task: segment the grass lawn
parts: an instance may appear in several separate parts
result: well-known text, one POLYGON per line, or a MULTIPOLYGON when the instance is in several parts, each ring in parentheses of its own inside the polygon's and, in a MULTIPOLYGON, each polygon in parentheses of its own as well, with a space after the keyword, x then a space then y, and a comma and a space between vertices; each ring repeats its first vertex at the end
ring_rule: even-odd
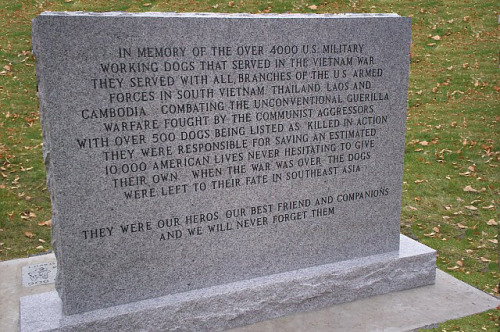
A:
MULTIPOLYGON (((499 58, 500 31, 498 20, 500 9, 498 1, 490 0, 452 1, 448 0, 436 1, 312 1, 205 1, 183 0, 162 1, 150 0, 139 1, 21 0, 0 0, 0 260, 18 258, 50 250, 50 199, 45 183, 45 170, 42 159, 42 141, 37 101, 34 59, 31 50, 31 20, 43 11, 190 11, 272 13, 292 12, 323 13, 355 12, 360 13, 392 12, 411 17, 413 34, 404 174, 401 232, 439 251, 437 265, 442 270, 490 294, 499 296, 498 234, 500 191, 499 144, 500 140, 500 81, 499 58)), ((499 331, 499 309, 447 323, 431 331, 499 331)))

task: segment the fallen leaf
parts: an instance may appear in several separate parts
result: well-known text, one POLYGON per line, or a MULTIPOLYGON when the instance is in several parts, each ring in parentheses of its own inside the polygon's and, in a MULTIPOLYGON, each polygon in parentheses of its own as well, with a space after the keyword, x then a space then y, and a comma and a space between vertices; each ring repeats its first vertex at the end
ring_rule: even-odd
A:
POLYGON ((412 210, 418 210, 416 207, 410 206, 409 205, 409 209, 412 210))
POLYGON ((28 231, 27 230, 24 234, 25 236, 31 239, 32 238, 35 236, 34 234, 28 231))
POLYGON ((434 35, 436 36, 431 37, 431 39, 435 40, 439 40, 442 38, 438 35, 434 35))
POLYGON ((315 5, 311 5, 307 7, 312 10, 316 10, 317 8, 317 6, 315 5))
POLYGON ((480 260, 484 262, 490 262, 492 261, 484 257, 480 257, 480 260))
POLYGON ((487 223, 486 221, 487 225, 493 226, 497 226, 499 224, 493 219, 488 220, 487 223))
POLYGON ((36 249, 41 250, 45 249, 44 248, 43 246, 39 246, 37 247, 36 248, 36 249))
POLYGON ((488 242, 495 243, 493 244, 498 244, 498 240, 496 239, 488 239, 488 242))
POLYGON ((478 192, 478 190, 474 189, 472 186, 468 185, 462 189, 464 190, 462 191, 469 192, 478 192))
POLYGON ((457 226, 462 229, 467 229, 468 227, 460 223, 457 223, 457 226))
POLYGON ((448 220, 451 218, 448 216, 443 216, 442 219, 444 220, 448 220))
POLYGON ((464 261, 460 260, 456 262, 457 265, 461 267, 463 267, 463 262, 464 261))
POLYGON ((466 209, 473 211, 478 210, 478 208, 474 206, 465 206, 466 209))
POLYGON ((50 220, 38 222, 39 227, 40 226, 44 226, 51 227, 51 219, 48 219, 50 220))
POLYGON ((495 208, 495 206, 493 205, 488 205, 490 206, 483 207, 481 208, 488 210, 494 210, 495 208))
POLYGON ((46 241, 42 239, 38 239, 39 242, 41 243, 45 243, 46 241))
POLYGON ((471 172, 475 172, 475 166, 473 165, 469 166, 468 168, 471 172))
POLYGON ((429 143, 426 141, 422 141, 418 143, 423 146, 428 146, 429 143))
POLYGON ((440 232, 440 228, 441 227, 437 226, 432 228, 434 232, 439 233, 440 232))

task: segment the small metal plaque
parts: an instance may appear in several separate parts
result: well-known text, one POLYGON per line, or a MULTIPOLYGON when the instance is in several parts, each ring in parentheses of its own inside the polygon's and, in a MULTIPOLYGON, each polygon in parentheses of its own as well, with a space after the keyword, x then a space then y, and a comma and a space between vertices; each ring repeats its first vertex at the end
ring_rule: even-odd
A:
POLYGON ((22 279, 23 287, 29 287, 54 283, 57 271, 57 262, 52 262, 50 263, 43 263, 26 266, 22 267, 22 279))

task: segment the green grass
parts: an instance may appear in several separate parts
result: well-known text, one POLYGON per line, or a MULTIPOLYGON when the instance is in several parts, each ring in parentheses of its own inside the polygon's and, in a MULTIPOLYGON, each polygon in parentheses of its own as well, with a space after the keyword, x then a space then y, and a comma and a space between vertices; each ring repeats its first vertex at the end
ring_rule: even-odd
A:
MULTIPOLYGON (((44 223, 50 219, 50 199, 45 184, 45 173, 42 157, 42 140, 37 105, 34 60, 31 50, 31 20, 42 11, 155 11, 268 12, 280 13, 287 12, 329 13, 350 12, 393 12, 412 17, 413 42, 411 52, 411 62, 401 224, 402 232, 437 250, 439 268, 476 287, 497 296, 500 276, 498 266, 498 232, 500 193, 499 145, 500 139, 500 84, 498 43, 500 36, 498 17, 500 8, 494 0, 458 1, 261 1, 196 1, 192 0, 166 1, 97 1, 62 0, 54 1, 14 1, 0 0, 0 260, 12 259, 50 250, 50 228, 44 223), (463 191, 470 187, 477 191, 463 191)), ((449 322, 431 331, 498 331, 498 309, 485 313, 449 322)))

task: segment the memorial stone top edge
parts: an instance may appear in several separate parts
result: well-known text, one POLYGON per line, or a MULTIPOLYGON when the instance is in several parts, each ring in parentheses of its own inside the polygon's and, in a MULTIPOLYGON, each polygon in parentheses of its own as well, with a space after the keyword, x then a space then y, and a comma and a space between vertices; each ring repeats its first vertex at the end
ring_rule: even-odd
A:
POLYGON ((40 16, 71 16, 110 17, 160 17, 189 18, 253 18, 294 18, 298 19, 303 18, 397 18, 403 17, 395 13, 339 13, 331 14, 327 13, 323 14, 309 13, 282 13, 284 14, 272 13, 255 14, 249 13, 220 13, 198 12, 187 13, 167 12, 149 12, 139 13, 117 12, 85 12, 81 11, 73 12, 55 12, 47 11, 40 14, 40 16))

